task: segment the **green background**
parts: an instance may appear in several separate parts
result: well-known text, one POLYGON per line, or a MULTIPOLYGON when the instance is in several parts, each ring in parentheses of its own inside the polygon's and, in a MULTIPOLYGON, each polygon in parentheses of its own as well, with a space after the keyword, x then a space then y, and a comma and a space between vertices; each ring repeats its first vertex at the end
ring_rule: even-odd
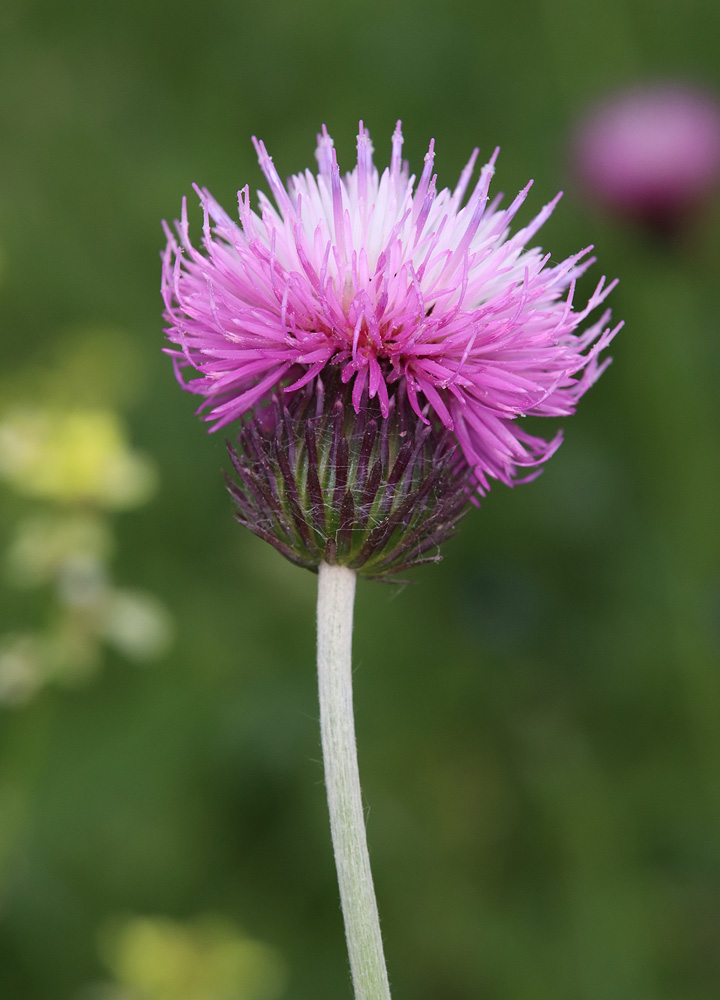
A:
MULTIPOLYGON (((0 298, 3 380, 52 364, 68 330, 95 326, 124 331, 134 348, 126 413, 133 444, 154 456, 161 490, 150 504, 116 517, 115 578, 158 594, 176 620, 176 642, 162 662, 141 670, 109 651, 101 675, 76 691, 49 686, 24 706, 0 708, 0 992, 4 1000, 76 1000, 91 983, 112 979, 97 942, 104 926, 126 915, 164 916, 187 922, 212 912, 276 949, 285 967, 287 1000, 350 997, 322 785, 313 658, 315 581, 235 525, 219 471, 226 463, 222 435, 208 436, 162 354, 159 284, 160 219, 174 218, 193 181, 206 185, 231 212, 238 187, 263 184, 249 136, 263 137, 283 177, 313 164, 315 134, 324 121, 337 143, 341 165, 351 166, 358 118, 370 128, 380 166, 387 162, 393 123, 402 117, 407 155, 416 170, 434 135, 440 185, 452 187, 473 146, 502 147, 494 188, 510 196, 535 177, 524 221, 561 187, 568 192, 540 239, 558 260, 595 241, 600 262, 592 271, 622 278, 610 304, 627 326, 612 346, 615 362, 565 425, 566 441, 538 482, 512 490, 498 485, 445 548, 445 560, 403 589, 360 582, 356 611, 356 717, 372 857, 394 997, 429 1000, 710 1000, 720 995, 720 491, 717 285, 720 237, 716 207, 680 245, 660 246, 581 203, 568 165, 567 136, 589 102, 616 87, 667 75, 719 86, 720 7, 711 0, 493 3, 359 2, 39 2, 4 0, 0 17, 0 242, 4 257, 0 298)), ((0 632, 41 619, 43 595, 20 594, 1 584, 0 632)), ((6 543, 21 501, 7 492, 1 502, 0 542, 6 543)), ((196 1000, 180 988, 170 1000, 196 1000)))

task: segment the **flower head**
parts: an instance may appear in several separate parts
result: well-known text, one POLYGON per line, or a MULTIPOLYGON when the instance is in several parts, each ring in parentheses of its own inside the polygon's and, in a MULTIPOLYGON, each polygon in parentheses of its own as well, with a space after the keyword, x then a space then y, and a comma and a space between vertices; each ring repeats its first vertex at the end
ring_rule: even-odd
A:
POLYGON ((589 111, 579 126, 574 141, 574 161, 579 178, 588 196, 619 215, 634 219, 658 230, 672 233, 704 203, 720 182, 720 103, 716 96, 696 87, 666 82, 635 88, 604 100, 589 111))
POLYGON ((601 279, 585 306, 574 309, 575 281, 593 261, 588 247, 558 264, 531 243, 560 198, 552 199, 528 225, 511 235, 510 225, 528 193, 530 184, 505 209, 488 195, 498 150, 470 186, 479 150, 473 153, 454 190, 437 188, 432 141, 418 182, 403 159, 400 122, 393 135, 390 164, 381 174, 374 166, 371 137, 360 122, 355 169, 342 176, 332 140, 324 128, 317 140, 318 175, 308 170, 283 184, 262 142, 254 143, 275 204, 261 192, 258 213, 251 208, 248 187, 239 192, 239 226, 204 189, 196 189, 204 211, 202 250, 191 244, 186 206, 169 237, 162 266, 166 329, 178 375, 187 390, 205 397, 202 407, 215 429, 243 417, 242 457, 234 463, 243 483, 236 495, 243 522, 292 550, 303 565, 317 565, 324 537, 330 541, 328 559, 338 552, 337 541, 352 528, 357 542, 345 545, 345 558, 358 560, 379 513, 405 523, 409 496, 419 488, 435 521, 420 541, 426 548, 449 532, 468 494, 484 494, 493 478, 508 483, 533 477, 561 442, 560 432, 547 442, 520 427, 521 416, 566 416, 608 363, 598 358, 614 334, 607 311, 581 329, 614 286, 601 279), (341 483, 346 473, 332 465, 344 447, 359 449, 349 465, 360 469, 363 437, 347 423, 352 412, 379 429, 377 441, 387 440, 387 422, 409 428, 410 440, 423 442, 404 477, 393 477, 392 447, 377 452, 377 475, 388 489, 363 508, 365 484, 341 483), (442 456, 442 476, 454 500, 447 506, 421 490, 420 470, 432 467, 433 455, 442 456), (350 492, 358 518, 350 524, 336 509, 330 536, 321 506, 341 501, 350 492), (283 529, 268 506, 267 491, 287 501, 283 529), (288 467, 289 426, 299 443, 295 469, 288 467), (301 424, 316 420, 310 442, 301 424), (184 382, 185 369, 196 375, 184 382))
POLYGON ((323 130, 317 145, 318 175, 306 171, 283 184, 262 142, 255 142, 259 159, 276 204, 260 193, 260 215, 251 209, 248 187, 239 192, 240 226, 231 219, 206 190, 197 190, 204 210, 203 253, 191 244, 185 205, 176 238, 169 230, 162 277, 168 335, 179 370, 190 367, 200 375, 185 383, 186 389, 205 397, 206 416, 218 428, 258 407, 275 386, 289 394, 316 380, 326 368, 337 365, 344 383, 352 383, 352 404, 357 412, 365 391, 387 415, 390 396, 401 381, 419 421, 434 420, 453 432, 481 493, 493 477, 509 484, 521 468, 538 466, 558 447, 559 434, 549 442, 523 431, 517 419, 526 415, 561 416, 573 413, 576 403, 605 367, 597 358, 612 337, 607 312, 580 333, 579 328, 613 288, 602 279, 584 307, 573 309, 575 280, 592 262, 588 248, 557 264, 530 243, 557 203, 556 197, 526 226, 510 236, 509 225, 528 194, 529 184, 505 210, 488 193, 498 151, 484 167, 466 199, 477 156, 476 149, 454 190, 437 190, 432 142, 417 185, 401 155, 403 141, 399 123, 393 136, 390 166, 381 173, 374 167, 369 133, 360 124, 355 170, 342 176, 331 137, 323 130))

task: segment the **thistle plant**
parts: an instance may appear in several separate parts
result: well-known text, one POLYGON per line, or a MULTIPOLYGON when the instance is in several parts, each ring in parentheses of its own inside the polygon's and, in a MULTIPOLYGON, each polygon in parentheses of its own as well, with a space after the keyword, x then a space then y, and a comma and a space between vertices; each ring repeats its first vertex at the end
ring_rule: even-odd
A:
POLYGON ((529 193, 529 183, 505 209, 489 192, 497 149, 470 188, 479 152, 475 149, 454 190, 437 189, 432 141, 418 183, 403 159, 400 122, 394 132, 389 166, 380 174, 373 164, 373 146, 361 121, 355 169, 342 176, 328 131, 318 135, 316 175, 308 170, 283 184, 262 142, 254 142, 275 205, 261 192, 258 212, 252 209, 248 187, 239 192, 239 223, 234 222, 205 189, 196 189, 205 216, 200 250, 191 243, 186 203, 173 231, 167 225, 162 284, 170 354, 183 387, 203 398, 200 409, 215 430, 237 422, 228 485, 239 521, 295 563, 318 573, 318 668, 323 755, 332 834, 353 984, 357 1000, 384 1000, 389 992, 365 833, 352 715, 351 636, 356 574, 382 579, 440 556, 438 548, 495 480, 511 485, 533 479, 562 441, 561 431, 546 441, 521 427, 522 416, 567 416, 610 361, 601 355, 615 334, 607 309, 586 325, 615 285, 602 278, 583 307, 574 307, 576 279, 593 263, 590 246, 557 264, 532 242, 558 202, 559 195, 513 235, 509 226, 529 193))

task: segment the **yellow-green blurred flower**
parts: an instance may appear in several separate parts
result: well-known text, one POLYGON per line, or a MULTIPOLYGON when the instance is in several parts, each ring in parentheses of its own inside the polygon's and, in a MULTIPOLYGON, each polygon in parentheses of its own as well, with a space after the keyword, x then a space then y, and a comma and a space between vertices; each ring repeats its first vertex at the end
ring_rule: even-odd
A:
POLYGON ((9 705, 22 705, 30 700, 51 680, 66 686, 72 686, 85 681, 96 672, 100 659, 100 650, 96 639, 84 626, 82 621, 71 616, 61 616, 55 623, 44 630, 36 633, 10 633, 0 637, 0 702, 9 705))
POLYGON ((87 510, 82 512, 44 513, 24 519, 18 524, 5 556, 5 574, 8 582, 19 587, 31 587, 48 583, 56 579, 68 564, 80 560, 105 563, 111 555, 114 547, 113 534, 107 521, 101 516, 87 510))
POLYGON ((141 591, 115 589, 109 593, 100 610, 96 626, 99 635, 129 659, 144 662, 157 658, 166 652, 172 642, 173 628, 171 616, 162 603, 152 595, 141 591))
POLYGON ((132 918, 109 929, 103 936, 101 945, 105 960, 120 987, 127 991, 128 1000, 279 1000, 283 992, 285 978, 284 963, 276 950, 260 942, 247 938, 237 927, 222 919, 207 916, 191 923, 182 923, 162 918, 132 918))
POLYGON ((144 503, 153 493, 158 479, 151 459, 130 449, 121 423, 116 413, 106 410, 55 411, 38 407, 13 409, 0 420, 0 474, 17 490, 25 495, 66 503, 87 503, 110 509, 124 509, 144 503))

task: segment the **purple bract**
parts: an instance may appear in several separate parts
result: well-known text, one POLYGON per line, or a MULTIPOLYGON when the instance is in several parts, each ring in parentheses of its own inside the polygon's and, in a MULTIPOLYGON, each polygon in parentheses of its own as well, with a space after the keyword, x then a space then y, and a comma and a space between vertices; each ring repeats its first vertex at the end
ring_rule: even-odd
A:
POLYGON ((357 412, 365 399, 376 399, 383 417, 400 382, 419 422, 432 421, 453 432, 480 494, 488 490, 492 477, 511 485, 521 468, 538 466, 558 448, 560 433, 547 441, 520 428, 519 416, 566 416, 608 363, 598 359, 618 328, 610 329, 608 310, 580 332, 583 323, 615 286, 602 279, 583 308, 573 309, 575 281, 593 261, 587 248, 558 264, 531 243, 559 200, 555 198, 526 226, 511 236, 508 227, 528 194, 529 184, 505 210, 487 197, 498 151, 482 169, 469 197, 465 199, 479 151, 475 150, 454 191, 437 189, 432 141, 417 185, 401 155, 403 141, 399 123, 393 136, 390 166, 380 174, 374 166, 369 135, 360 122, 355 169, 342 176, 328 131, 318 136, 318 175, 307 170, 283 184, 262 142, 256 142, 259 160, 276 204, 260 193, 258 214, 252 210, 247 186, 239 194, 239 226, 204 189, 196 189, 205 213, 202 251, 191 244, 185 203, 175 237, 168 227, 163 272, 166 330, 181 381, 183 369, 192 368, 199 376, 183 382, 187 390, 205 397, 206 418, 218 428, 258 408, 279 385, 288 395, 313 382, 331 365, 351 391, 351 402, 357 412))

